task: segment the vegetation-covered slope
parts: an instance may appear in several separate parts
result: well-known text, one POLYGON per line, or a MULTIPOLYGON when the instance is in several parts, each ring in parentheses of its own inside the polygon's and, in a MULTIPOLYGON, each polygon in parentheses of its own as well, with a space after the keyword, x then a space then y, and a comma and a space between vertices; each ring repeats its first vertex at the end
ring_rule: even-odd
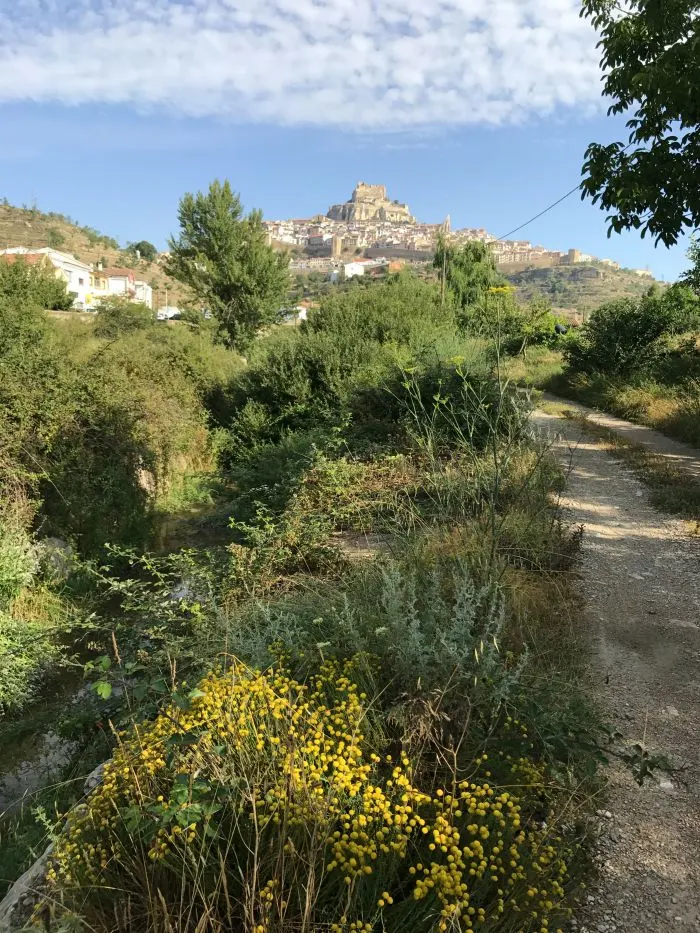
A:
POLYGON ((175 305, 192 299, 192 293, 180 283, 168 276, 158 262, 137 261, 134 255, 122 248, 116 240, 92 228, 80 225, 69 217, 56 213, 45 213, 36 208, 18 207, 0 202, 0 248, 23 246, 30 248, 50 247, 70 253, 80 260, 89 264, 102 261, 106 267, 129 267, 134 269, 135 274, 154 288, 154 306, 159 307, 165 305, 166 289, 168 294, 168 304, 175 305))
MULTIPOLYGON (((578 539, 561 526, 549 500, 559 472, 528 428, 528 403, 496 376, 492 304, 504 304, 511 342, 532 322, 501 288, 478 316, 441 299, 439 286, 404 275, 327 297, 301 328, 274 328, 254 343, 244 369, 224 347, 201 354, 198 335, 164 326, 104 339, 77 322, 59 328, 35 313, 8 314, 28 351, 18 356, 8 344, 1 360, 17 386, 29 364, 39 374, 43 356, 55 369, 61 389, 44 412, 41 387, 26 402, 18 390, 10 399, 18 416, 6 435, 16 464, 31 441, 47 475, 69 501, 65 506, 48 483, 29 487, 39 521, 7 522, 7 553, 16 535, 29 550, 42 534, 41 516, 70 531, 76 514, 92 532, 100 564, 81 561, 58 593, 80 625, 67 626, 59 613, 38 631, 59 657, 27 655, 28 671, 12 668, 40 698, 62 656, 82 665, 87 684, 78 709, 69 701, 56 719, 77 747, 71 768, 111 758, 85 810, 71 811, 82 790, 74 779, 47 786, 39 797, 56 839, 41 910, 78 930, 295 930, 304 923, 337 931, 446 930, 457 916, 465 929, 539 930, 563 924, 579 881, 583 835, 577 813, 596 759, 596 718, 580 688, 567 570, 578 539), (216 522, 225 537, 158 558, 126 524, 119 547, 101 551, 121 486, 150 495, 139 469, 164 452, 175 464, 194 433, 215 453, 223 495, 201 530, 216 522), (69 354, 78 376, 62 376, 61 355, 69 354), (93 465, 82 434, 106 455, 93 465)), ((32 621, 32 594, 53 585, 40 567, 9 575, 2 624, 10 657, 17 657, 17 628, 32 621)), ((5 817, 0 870, 17 875, 40 847, 47 825, 28 810, 5 817)), ((1 743, 19 728, 9 724, 0 730, 1 743)), ((40 703, 23 713, 29 724, 40 703)))
POLYGON ((617 270, 600 263, 587 263, 579 265, 527 270, 507 275, 508 280, 516 287, 518 296, 522 300, 529 300, 538 296, 546 297, 554 307, 574 309, 585 314, 590 312, 602 304, 620 298, 640 298, 653 284, 653 280, 626 269, 617 270))

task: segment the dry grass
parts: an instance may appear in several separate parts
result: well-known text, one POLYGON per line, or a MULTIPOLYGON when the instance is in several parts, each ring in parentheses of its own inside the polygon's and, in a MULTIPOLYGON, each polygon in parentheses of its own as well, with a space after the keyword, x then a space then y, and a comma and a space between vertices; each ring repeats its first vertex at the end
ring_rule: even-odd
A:
POLYGON ((537 346, 528 349, 525 357, 519 355, 506 360, 504 368, 506 377, 519 385, 538 388, 545 388, 551 379, 561 374, 563 367, 563 360, 561 351, 557 348, 541 346, 537 346))
POLYGON ((581 403, 610 413, 618 417, 651 427, 670 437, 689 444, 700 447, 700 393, 697 382, 690 380, 676 386, 671 386, 650 380, 638 385, 629 385, 601 375, 590 376, 582 374, 564 374, 554 377, 549 387, 558 395, 574 399, 581 403))

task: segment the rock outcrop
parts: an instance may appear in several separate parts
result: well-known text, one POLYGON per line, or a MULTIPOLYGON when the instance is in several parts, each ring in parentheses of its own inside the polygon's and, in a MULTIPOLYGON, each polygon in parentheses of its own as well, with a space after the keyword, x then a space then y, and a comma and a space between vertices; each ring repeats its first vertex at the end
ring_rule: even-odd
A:
POLYGON ((327 214, 328 218, 336 221, 350 223, 357 222, 382 221, 411 224, 416 222, 410 211, 408 205, 389 200, 385 185, 370 185, 359 181, 353 192, 351 199, 345 203, 331 206, 327 214))

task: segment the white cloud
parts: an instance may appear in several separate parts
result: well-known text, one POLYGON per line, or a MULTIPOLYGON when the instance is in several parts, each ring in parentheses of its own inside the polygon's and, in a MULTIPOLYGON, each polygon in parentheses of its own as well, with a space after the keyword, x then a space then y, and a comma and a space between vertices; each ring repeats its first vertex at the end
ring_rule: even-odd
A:
POLYGON ((425 0, 79 0, 20 0, 0 11, 0 103, 26 100, 67 103, 108 102, 169 109, 193 116, 213 115, 294 125, 327 125, 373 130, 481 123, 502 124, 545 115, 561 107, 591 110, 600 105, 600 82, 594 33, 579 16, 579 0, 425 0))

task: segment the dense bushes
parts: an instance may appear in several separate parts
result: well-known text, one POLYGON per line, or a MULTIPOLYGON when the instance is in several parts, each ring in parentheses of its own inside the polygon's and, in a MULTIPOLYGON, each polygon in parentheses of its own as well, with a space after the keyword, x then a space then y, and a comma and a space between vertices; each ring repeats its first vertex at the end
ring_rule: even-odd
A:
MULTIPOLYGON (((39 564, 36 548, 22 522, 22 516, 12 509, 11 502, 0 502, 0 721, 8 714, 15 713, 32 700, 44 674, 57 659, 59 652, 54 642, 51 626, 26 596, 38 576, 39 564)), ((51 603, 50 598, 43 603, 51 603)))
POLYGON ((72 297, 68 294, 65 281, 61 278, 57 278, 54 268, 47 258, 44 264, 29 264, 22 255, 11 255, 0 258, 0 301, 8 300, 12 302, 28 303, 43 309, 70 310, 73 303, 72 297))
POLYGON ((99 315, 94 327, 95 335, 103 338, 114 339, 136 331, 147 329, 155 320, 155 314, 145 304, 127 301, 117 298, 101 300, 99 307, 99 315))
POLYGON ((553 314, 550 303, 543 299, 534 299, 524 304, 517 302, 512 288, 508 286, 498 286, 489 290, 478 304, 468 307, 462 318, 462 327, 466 332, 487 340, 504 356, 520 354, 524 356, 530 346, 553 344, 557 341, 556 323, 567 323, 553 314))
POLYGON ((276 335, 262 346, 233 388, 232 400, 236 412, 231 429, 230 463, 243 459, 261 444, 276 443, 290 431, 341 432, 356 442, 382 441, 402 429, 397 423, 406 406, 406 371, 417 372, 416 379, 432 389, 453 384, 456 365, 468 370, 469 378, 486 385, 491 365, 486 355, 468 350, 469 361, 448 363, 466 344, 457 331, 451 308, 441 308, 436 288, 406 276, 398 276, 373 288, 327 298, 297 333, 276 335))
POLYGON ((155 495, 166 488, 174 471, 206 462, 209 452, 207 404, 240 364, 238 358, 213 344, 207 335, 153 324, 139 312, 134 322, 120 305, 105 325, 111 336, 107 341, 96 340, 89 324, 61 332, 62 322, 49 321, 37 306, 0 300, 0 402, 4 415, 0 433, 0 467, 4 477, 20 478, 28 495, 40 504, 38 520, 46 532, 75 539, 84 552, 94 552, 107 542, 146 543, 155 495))
POLYGON ((700 378, 700 351, 698 347, 698 334, 700 330, 700 299, 689 287, 674 285, 662 294, 653 291, 640 300, 625 299, 601 307, 566 345, 565 356, 568 367, 561 378, 555 379, 553 387, 586 403, 601 407, 623 417, 646 423, 682 440, 700 445, 700 419, 698 415, 698 382, 700 378))
POLYGON ((689 289, 676 286, 662 295, 651 294, 639 300, 622 299, 601 307, 593 313, 577 335, 577 339, 569 342, 565 350, 565 357, 573 370, 588 373, 597 372, 618 376, 653 374, 657 365, 672 351, 669 342, 670 336, 700 326, 700 302, 689 289))
POLYGON ((361 291, 351 291, 324 298, 320 308, 312 313, 304 326, 310 333, 333 333, 340 346, 365 347, 371 344, 404 346, 414 353, 429 351, 454 331, 455 321, 454 310, 448 305, 441 305, 439 292, 434 286, 404 273, 390 277, 387 281, 361 291))
MULTIPOLYGON (((558 472, 528 428, 528 402, 492 374, 496 357, 482 338, 465 337, 436 287, 402 276, 325 301, 300 329, 273 332, 258 343, 245 370, 231 374, 217 405, 229 501, 221 505, 229 524, 226 545, 159 558, 111 548, 116 571, 93 567, 87 675, 93 686, 84 717, 115 723, 117 746, 98 787, 58 830, 47 894, 37 914, 74 928, 194 931, 243 928, 265 933, 305 927, 336 932, 466 929, 540 931, 564 919, 577 878, 579 786, 597 762, 596 717, 580 697, 563 570, 575 545, 548 500, 558 472), (546 689, 553 682, 562 694, 554 704, 546 689)), ((108 389, 118 415, 124 396, 140 417, 120 433, 151 477, 187 450, 198 424, 196 403, 220 383, 196 362, 189 336, 157 338, 148 326, 91 349, 77 369, 108 389)), ((98 418, 89 405, 75 443, 98 418)), ((120 462, 137 465, 117 447, 120 462)))

